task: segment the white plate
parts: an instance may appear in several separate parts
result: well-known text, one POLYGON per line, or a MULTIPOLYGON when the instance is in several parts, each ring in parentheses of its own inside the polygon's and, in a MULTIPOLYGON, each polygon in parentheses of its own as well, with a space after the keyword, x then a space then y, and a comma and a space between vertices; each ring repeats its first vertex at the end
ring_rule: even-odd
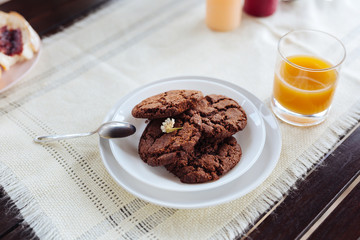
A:
MULTIPOLYGON (((158 205, 175 208, 184 209, 189 209, 207 207, 225 203, 238 198, 250 192, 262 183, 270 174, 276 165, 281 151, 281 135, 277 121, 270 110, 258 99, 258 98, 234 84, 228 83, 220 80, 212 79, 214 81, 228 86, 240 92, 254 103, 264 119, 266 131, 266 140, 265 145, 260 157, 248 171, 238 178, 222 186, 209 190, 193 192, 183 192, 164 190, 149 186, 138 180, 124 170, 119 164, 111 152, 109 140, 101 139, 100 137, 99 144, 100 152, 104 164, 107 170, 116 182, 129 192, 138 197, 144 200, 158 205)), ((111 120, 120 103, 117 104, 108 114, 105 121, 111 120)), ((194 77, 192 78, 205 79, 201 77, 194 77)))
POLYGON ((178 191, 199 191, 218 187, 231 181, 242 175, 253 165, 260 155, 264 146, 266 135, 264 123, 262 118, 255 105, 238 90, 231 87, 224 83, 214 81, 208 78, 179 77, 155 82, 137 89, 121 99, 117 106, 117 110, 111 120, 114 121, 125 121, 134 124, 137 130, 135 134, 129 137, 121 139, 112 139, 110 142, 110 147, 114 156, 124 170, 131 175, 145 184, 162 189, 178 191), (239 132, 234 135, 242 149, 242 156, 240 162, 231 170, 216 181, 198 184, 186 184, 181 182, 179 178, 169 172, 162 166, 156 167, 152 167, 142 161, 139 156, 137 151, 140 138, 146 126, 145 119, 136 119, 131 115, 131 111, 134 106, 146 98, 172 89, 189 89, 202 91, 205 95, 212 94, 221 94, 234 99, 243 107, 248 116, 247 125, 244 130, 239 132))
POLYGON ((39 50, 32 59, 25 61, 19 62, 10 67, 10 69, 6 71, 3 71, 2 74, 0 81, 0 93, 4 92, 10 88, 22 79, 36 64, 39 58, 41 50, 41 46, 39 50))

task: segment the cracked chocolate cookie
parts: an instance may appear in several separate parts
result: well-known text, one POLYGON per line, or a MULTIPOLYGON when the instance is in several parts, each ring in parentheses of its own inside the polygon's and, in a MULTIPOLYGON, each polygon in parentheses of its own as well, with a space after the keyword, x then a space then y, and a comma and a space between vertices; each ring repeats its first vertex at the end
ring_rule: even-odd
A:
POLYGON ((185 122, 181 119, 176 119, 175 126, 173 127, 181 127, 181 129, 168 133, 162 132, 161 128, 162 122, 166 119, 154 119, 156 120, 151 120, 145 129, 140 139, 138 150, 139 155, 143 161, 152 166, 158 166, 170 164, 178 160, 186 159, 189 152, 193 152, 194 148, 201 136, 200 130, 193 124, 188 121, 185 122))
POLYGON ((203 98, 203 94, 199 91, 193 90, 172 90, 159 94, 155 95, 144 100, 135 106, 132 111, 132 115, 136 118, 143 118, 154 119, 170 117, 175 116, 193 107, 197 102, 203 98))
POLYGON ((198 102, 196 106, 182 114, 183 119, 188 119, 192 118, 197 115, 199 115, 201 119, 201 125, 202 137, 207 138, 219 139, 223 139, 231 136, 237 132, 245 128, 247 121, 247 117, 245 112, 241 106, 234 100, 228 97, 221 95, 217 95, 213 94, 207 96, 198 102))
POLYGON ((229 171, 240 161, 242 154, 241 148, 234 137, 230 137, 218 142, 201 142, 195 147, 195 151, 188 154, 187 158, 178 159, 177 161, 165 166, 167 170, 174 174, 176 176, 180 178, 181 182, 186 183, 202 183, 216 180, 229 171))

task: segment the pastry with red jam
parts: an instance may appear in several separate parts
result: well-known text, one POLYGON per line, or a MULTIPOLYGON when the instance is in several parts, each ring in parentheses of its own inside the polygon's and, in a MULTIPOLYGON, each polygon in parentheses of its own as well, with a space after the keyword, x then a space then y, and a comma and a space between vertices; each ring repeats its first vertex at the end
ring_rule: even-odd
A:
POLYGON ((0 11, 0 77, 2 71, 6 71, 10 69, 10 67, 18 62, 20 62, 32 59, 39 50, 40 48, 40 38, 34 30, 26 20, 19 14, 15 12, 11 12, 7 13, 0 11))

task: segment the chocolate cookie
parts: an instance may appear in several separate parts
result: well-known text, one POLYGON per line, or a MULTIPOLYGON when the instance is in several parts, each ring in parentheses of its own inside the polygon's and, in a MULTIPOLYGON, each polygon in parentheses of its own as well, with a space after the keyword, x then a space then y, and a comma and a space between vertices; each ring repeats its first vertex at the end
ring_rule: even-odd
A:
POLYGON ((182 158, 171 164, 165 165, 166 169, 175 175, 180 178, 181 182, 186 183, 202 183, 219 179, 219 177, 231 170, 240 160, 242 153, 241 148, 234 137, 230 137, 220 142, 214 142, 210 143, 206 142, 202 142, 196 145, 195 151, 190 154, 187 158, 182 158))
POLYGON ((193 152, 194 148, 201 136, 200 130, 195 125, 187 121, 185 122, 181 119, 176 119, 174 127, 182 127, 182 129, 169 133, 163 133, 161 129, 162 122, 166 119, 155 119, 150 122, 145 129, 140 139, 138 150, 140 156, 143 161, 152 166, 157 166, 169 164, 179 160, 186 159, 189 152, 193 152))
POLYGON ((132 115, 137 118, 141 118, 156 119, 161 118, 172 117, 177 115, 193 107, 197 102, 203 98, 203 94, 199 91, 191 90, 171 90, 148 98, 144 100, 135 106, 132 111, 132 115))
POLYGON ((182 117, 185 119, 193 118, 194 116, 199 115, 201 119, 201 125, 202 137, 207 138, 219 139, 223 139, 231 136, 237 132, 245 128, 247 121, 247 117, 245 112, 241 106, 234 100, 228 97, 221 95, 216 95, 212 94, 207 96, 198 102, 196 106, 182 114, 182 117))

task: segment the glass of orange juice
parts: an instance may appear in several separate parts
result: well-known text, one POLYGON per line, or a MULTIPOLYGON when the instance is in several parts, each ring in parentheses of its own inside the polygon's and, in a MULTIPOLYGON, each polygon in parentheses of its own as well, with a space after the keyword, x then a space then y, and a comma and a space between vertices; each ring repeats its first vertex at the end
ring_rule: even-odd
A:
POLYGON ((273 112, 283 121, 296 126, 310 126, 318 124, 324 121, 330 109, 339 77, 340 69, 346 55, 345 47, 337 38, 325 32, 313 30, 296 30, 286 34, 279 40, 278 47, 278 54, 275 68, 275 72, 271 105, 273 112))

